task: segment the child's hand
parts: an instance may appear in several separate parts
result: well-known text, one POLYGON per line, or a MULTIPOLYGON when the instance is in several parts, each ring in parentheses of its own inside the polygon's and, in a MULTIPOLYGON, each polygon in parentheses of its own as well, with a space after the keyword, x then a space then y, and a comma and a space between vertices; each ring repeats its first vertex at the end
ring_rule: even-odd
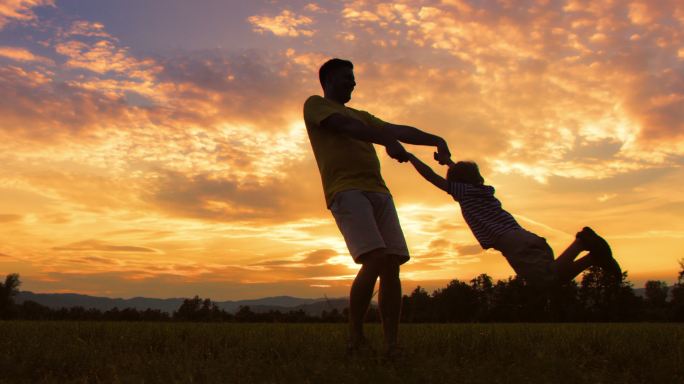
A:
POLYGON ((453 162, 450 157, 450 153, 446 152, 447 153, 434 152, 433 156, 435 160, 439 162, 440 165, 449 165, 453 163, 453 162))
POLYGON ((385 146, 387 154, 392 158, 396 160, 401 163, 409 161, 408 153, 401 144, 397 141, 393 141, 385 146))

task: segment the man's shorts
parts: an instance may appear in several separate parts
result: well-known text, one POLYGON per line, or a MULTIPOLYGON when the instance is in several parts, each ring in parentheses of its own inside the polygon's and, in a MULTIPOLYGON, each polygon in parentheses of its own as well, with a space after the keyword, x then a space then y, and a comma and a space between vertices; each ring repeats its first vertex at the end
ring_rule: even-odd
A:
POLYGON ((545 239, 522 228, 509 231, 502 235, 496 242, 494 248, 501 251, 517 274, 531 284, 536 285, 547 286, 553 284, 557 279, 557 274, 555 270, 554 256, 553 251, 545 239))
POLYGON ((403 264, 409 260, 409 253, 396 210, 391 195, 384 193, 370 192, 358 190, 348 190, 336 193, 329 208, 344 238, 350 253, 356 263, 360 264, 362 256, 371 251, 378 249, 385 249, 385 254, 397 256, 399 263, 403 264))

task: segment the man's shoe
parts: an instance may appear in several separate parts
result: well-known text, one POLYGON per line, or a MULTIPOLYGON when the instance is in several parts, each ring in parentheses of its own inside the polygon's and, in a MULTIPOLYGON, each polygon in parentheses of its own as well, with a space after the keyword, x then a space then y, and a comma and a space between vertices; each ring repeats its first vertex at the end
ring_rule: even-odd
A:
POLYGON ((384 361, 389 362, 394 362, 401 359, 404 353, 402 348, 398 345, 394 344, 396 345, 388 346, 384 354, 383 359, 384 361))
POLYGON ((356 341, 348 341, 346 347, 346 353, 348 357, 352 357, 356 356, 365 355, 375 354, 375 350, 370 345, 366 337, 356 341))

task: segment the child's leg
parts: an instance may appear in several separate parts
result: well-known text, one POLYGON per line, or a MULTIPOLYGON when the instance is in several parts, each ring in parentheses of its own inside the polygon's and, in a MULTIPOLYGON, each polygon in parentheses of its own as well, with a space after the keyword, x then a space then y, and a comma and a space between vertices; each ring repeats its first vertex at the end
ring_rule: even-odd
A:
POLYGON ((616 278, 621 278, 621 270, 618 263, 612 257, 612 253, 607 242, 588 227, 584 227, 577 235, 573 242, 554 262, 554 267, 560 281, 568 281, 573 279, 582 272, 592 266, 597 265, 602 268, 604 272, 616 278), (590 250, 589 254, 577 260, 575 260, 580 253, 586 250, 590 250))
POLYGON ((587 250, 587 249, 580 239, 576 238, 558 258, 554 260, 554 268, 559 280, 563 282, 568 281, 573 279, 583 271, 593 265, 593 259, 590 254, 575 261, 575 260, 580 253, 587 250))
POLYGON ((557 270, 557 275, 560 281, 565 282, 572 280, 582 272, 595 264, 595 259, 589 254, 577 260, 572 261, 568 264, 559 264, 557 270))
POLYGON ((595 262, 595 265, 599 266, 605 274, 614 278, 620 282, 622 279, 622 271, 618 262, 613 258, 610 246, 607 241, 597 234, 590 227, 585 227, 577 234, 577 238, 585 244, 595 262))

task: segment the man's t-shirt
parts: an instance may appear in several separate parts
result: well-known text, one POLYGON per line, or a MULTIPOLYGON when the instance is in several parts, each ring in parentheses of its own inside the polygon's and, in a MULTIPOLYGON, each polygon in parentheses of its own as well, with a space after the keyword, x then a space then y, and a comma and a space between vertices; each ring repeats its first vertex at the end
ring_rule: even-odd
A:
POLYGON ((353 109, 320 96, 315 95, 308 98, 304 105, 304 118, 307 131, 317 163, 321 177, 327 206, 330 206, 335 194, 345 190, 355 189, 390 194, 380 173, 380 164, 375 150, 372 143, 355 139, 333 130, 322 128, 319 124, 332 114, 338 113, 359 120, 367 126, 381 130, 386 123, 367 112, 353 109))

